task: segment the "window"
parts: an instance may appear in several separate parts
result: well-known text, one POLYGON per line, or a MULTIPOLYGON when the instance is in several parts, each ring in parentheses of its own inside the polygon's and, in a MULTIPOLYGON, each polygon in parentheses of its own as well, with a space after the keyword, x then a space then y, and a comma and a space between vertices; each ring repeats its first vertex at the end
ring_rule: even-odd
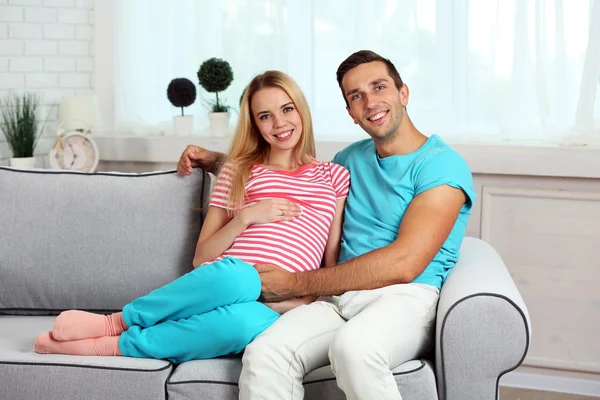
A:
POLYGON ((235 75, 233 83, 222 96, 236 109, 243 89, 253 76, 267 69, 279 69, 291 75, 301 87, 310 102, 317 140, 351 140, 367 136, 349 118, 334 75, 338 66, 352 52, 362 49, 374 50, 394 63, 410 90, 408 112, 415 125, 426 134, 437 133, 450 140, 472 142, 600 143, 600 96, 598 91, 600 66, 600 3, 587 0, 385 0, 376 3, 357 0, 300 1, 290 0, 120 0, 114 2, 115 68, 115 126, 120 133, 157 134, 172 129, 171 117, 181 111, 171 106, 166 97, 166 89, 171 79, 184 76, 197 84, 198 96, 195 104, 184 111, 194 116, 196 130, 208 128, 205 100, 212 97, 198 85, 196 74, 201 62, 211 57, 223 58, 231 64, 235 75))

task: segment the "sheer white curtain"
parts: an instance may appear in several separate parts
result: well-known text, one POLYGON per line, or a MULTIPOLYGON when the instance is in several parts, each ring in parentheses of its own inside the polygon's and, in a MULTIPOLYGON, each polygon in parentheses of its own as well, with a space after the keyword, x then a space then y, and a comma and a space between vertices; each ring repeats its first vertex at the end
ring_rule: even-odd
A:
POLYGON ((352 140, 366 136, 348 117, 334 76, 339 63, 356 50, 371 49, 392 60, 410 89, 409 114, 419 129, 428 134, 437 133, 451 140, 474 142, 521 142, 579 144, 600 143, 600 96, 598 92, 600 69, 600 3, 591 0, 382 0, 376 4, 358 0, 120 0, 115 2, 116 52, 116 122, 119 132, 145 135, 166 133, 171 130, 171 116, 180 113, 166 99, 166 88, 171 79, 185 76, 197 85, 199 99, 184 112, 195 117, 196 134, 209 126, 203 100, 212 97, 198 85, 196 73, 202 61, 212 57, 224 58, 232 65, 235 80, 224 94, 228 104, 237 107, 243 88, 254 75, 268 69, 278 69, 290 74, 301 86, 311 105, 318 140, 352 140))

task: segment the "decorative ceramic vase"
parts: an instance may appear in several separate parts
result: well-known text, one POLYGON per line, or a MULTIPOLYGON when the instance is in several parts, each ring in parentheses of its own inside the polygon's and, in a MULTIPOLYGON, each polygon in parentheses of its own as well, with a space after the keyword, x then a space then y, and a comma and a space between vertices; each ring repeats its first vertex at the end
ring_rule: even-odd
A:
POLYGON ((193 128, 193 116, 189 115, 187 116, 173 116, 174 130, 175 135, 183 137, 190 136, 192 132, 193 128))
POLYGON ((218 137, 224 137, 229 136, 229 130, 230 112, 209 112, 208 114, 210 123, 211 135, 218 137))
POLYGON ((9 160, 11 168, 12 167, 22 169, 34 169, 35 163, 35 157, 23 157, 21 158, 12 158, 9 160))

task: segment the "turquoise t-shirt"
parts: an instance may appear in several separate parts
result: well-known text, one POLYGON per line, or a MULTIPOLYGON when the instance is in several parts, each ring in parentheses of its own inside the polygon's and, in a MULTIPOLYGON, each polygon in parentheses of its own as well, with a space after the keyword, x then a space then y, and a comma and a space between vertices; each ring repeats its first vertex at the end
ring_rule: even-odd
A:
POLYGON ((351 178, 350 189, 346 203, 339 262, 343 262, 385 246, 396 240, 403 216, 413 198, 424 191, 444 184, 461 189, 465 192, 468 199, 461 209, 459 216, 449 236, 433 260, 413 282, 431 285, 440 289, 450 270, 458 259, 460 248, 471 212, 471 208, 476 199, 471 171, 466 161, 437 135, 432 135, 422 147, 411 153, 380 158, 372 139, 366 139, 352 144, 341 151, 334 157, 333 162, 343 166, 349 170, 351 178))

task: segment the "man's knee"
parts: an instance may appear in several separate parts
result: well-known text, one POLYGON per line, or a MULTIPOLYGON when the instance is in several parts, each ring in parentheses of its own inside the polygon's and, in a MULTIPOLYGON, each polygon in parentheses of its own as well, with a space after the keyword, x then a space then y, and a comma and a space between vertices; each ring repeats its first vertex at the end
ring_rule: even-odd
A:
POLYGON ((332 365, 335 368, 346 365, 350 366, 356 363, 363 363, 382 356, 382 352, 381 345, 375 342, 373 338, 365 337, 364 333, 360 329, 356 329, 351 325, 346 325, 336 333, 329 349, 329 358, 332 365))
POLYGON ((247 346, 244 352, 242 360, 245 369, 262 368, 266 365, 273 366, 280 364, 285 347, 283 341, 273 335, 266 334, 260 334, 247 346))
POLYGON ((253 359, 264 356, 273 351, 274 347, 272 343, 266 338, 262 335, 258 335, 246 348, 244 353, 243 358, 253 359))

